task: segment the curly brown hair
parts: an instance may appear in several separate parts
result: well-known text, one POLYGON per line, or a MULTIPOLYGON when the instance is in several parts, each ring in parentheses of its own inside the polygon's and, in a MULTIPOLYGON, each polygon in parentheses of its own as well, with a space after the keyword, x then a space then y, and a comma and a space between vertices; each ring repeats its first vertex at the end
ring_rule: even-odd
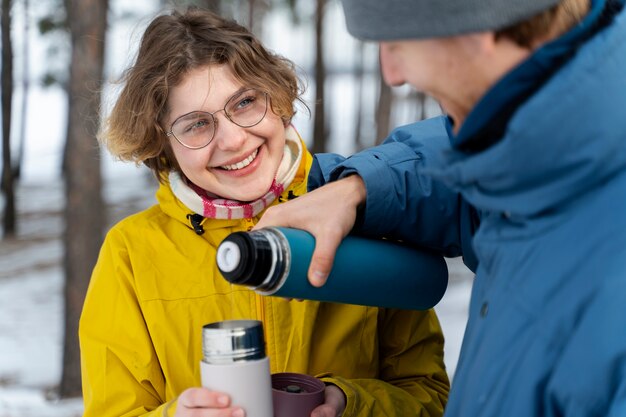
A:
POLYGON ((267 50, 251 32, 234 21, 223 18, 209 11, 196 8, 190 8, 183 12, 175 11, 157 17, 149 24, 142 37, 135 63, 123 73, 121 80, 123 86, 111 112, 102 125, 98 137, 114 156, 122 160, 146 164, 160 181, 163 173, 179 169, 162 125, 168 114, 168 97, 170 89, 178 85, 189 71, 208 65, 226 65, 242 84, 268 93, 271 100, 271 109, 288 124, 295 113, 295 101, 300 99, 302 91, 292 62, 267 50))

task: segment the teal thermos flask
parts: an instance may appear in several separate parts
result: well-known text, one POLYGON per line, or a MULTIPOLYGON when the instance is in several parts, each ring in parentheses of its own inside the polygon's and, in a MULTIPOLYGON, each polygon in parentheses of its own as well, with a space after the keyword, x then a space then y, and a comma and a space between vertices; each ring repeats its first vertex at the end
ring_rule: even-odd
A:
POLYGON ((315 243, 314 237, 306 231, 296 229, 271 227, 248 232, 235 232, 226 237, 217 249, 217 266, 224 278, 231 283, 246 286, 263 295, 273 295, 282 297, 404 309, 423 310, 429 309, 438 303, 446 290, 448 279, 447 267, 443 257, 405 245, 385 240, 377 240, 349 235, 341 243, 336 253, 333 267, 326 283, 321 287, 314 287, 308 282, 307 273, 315 243))

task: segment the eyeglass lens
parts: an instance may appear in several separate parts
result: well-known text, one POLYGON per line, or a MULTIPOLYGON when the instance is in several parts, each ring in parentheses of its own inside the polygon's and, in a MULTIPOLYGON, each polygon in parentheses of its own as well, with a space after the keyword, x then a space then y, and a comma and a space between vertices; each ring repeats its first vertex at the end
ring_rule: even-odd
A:
POLYGON ((197 111, 189 113, 178 118, 172 125, 171 132, 180 143, 190 148, 200 148, 206 146, 212 140, 216 130, 217 124, 214 114, 223 110, 230 121, 241 127, 251 127, 261 122, 266 114, 267 108, 267 94, 253 89, 249 89, 235 95, 228 100, 223 109, 212 113, 197 111))

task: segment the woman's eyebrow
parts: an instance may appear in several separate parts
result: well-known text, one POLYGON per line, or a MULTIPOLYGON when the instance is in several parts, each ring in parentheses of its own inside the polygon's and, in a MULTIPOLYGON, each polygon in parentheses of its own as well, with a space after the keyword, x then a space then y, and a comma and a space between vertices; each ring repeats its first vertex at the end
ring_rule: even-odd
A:
MULTIPOLYGON (((232 99, 240 95, 244 92, 252 88, 242 85, 233 93, 228 97, 220 109, 215 110, 214 112, 218 111, 225 107, 226 103, 227 103, 232 99)), ((194 110, 181 115, 174 118, 172 123, 181 120, 187 120, 191 118, 197 113, 212 113, 205 110, 194 110)))

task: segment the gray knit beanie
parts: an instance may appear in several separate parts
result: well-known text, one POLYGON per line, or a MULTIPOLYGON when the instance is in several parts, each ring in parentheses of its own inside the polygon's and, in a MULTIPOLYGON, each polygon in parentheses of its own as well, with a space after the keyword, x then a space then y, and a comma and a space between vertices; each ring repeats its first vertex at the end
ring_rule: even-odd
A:
POLYGON ((528 18, 557 4, 560 0, 342 0, 348 31, 357 38, 377 41, 442 37, 467 33, 501 29, 528 18))

